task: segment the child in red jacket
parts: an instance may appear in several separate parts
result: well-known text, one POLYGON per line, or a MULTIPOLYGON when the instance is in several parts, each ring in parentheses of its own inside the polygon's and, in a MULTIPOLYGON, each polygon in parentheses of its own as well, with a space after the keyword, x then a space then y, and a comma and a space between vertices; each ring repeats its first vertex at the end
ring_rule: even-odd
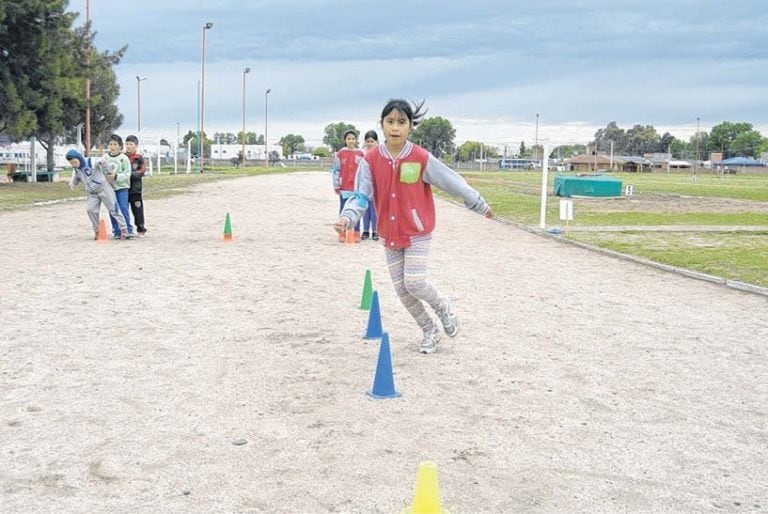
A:
MULTIPOLYGON (((346 130, 343 135, 345 143, 345 147, 340 149, 335 156, 334 166, 332 170, 334 177, 334 190, 339 197, 340 203, 339 212, 341 212, 347 199, 353 195, 357 169, 364 155, 363 151, 357 148, 357 132, 354 130, 346 130)), ((355 231, 354 235, 355 242, 359 242, 361 237, 358 223, 354 224, 355 231)), ((344 242, 344 233, 339 233, 339 241, 344 242)))
POLYGON ((439 328, 425 308, 424 303, 428 304, 436 313, 447 335, 453 338, 459 331, 458 319, 449 300, 439 294, 427 280, 427 267, 432 232, 435 226, 435 211, 431 186, 435 186, 454 196, 461 197, 468 208, 488 218, 493 216, 492 209, 478 192, 467 184, 463 177, 448 167, 426 150, 408 141, 408 135, 423 116, 423 103, 412 106, 405 100, 397 99, 388 101, 381 114, 381 123, 385 137, 385 143, 368 151, 358 168, 354 193, 346 202, 334 227, 341 235, 346 228, 355 226, 370 202, 374 203, 378 217, 378 231, 384 245, 388 268, 398 297, 423 331, 419 351, 426 354, 435 352, 440 338, 439 328))

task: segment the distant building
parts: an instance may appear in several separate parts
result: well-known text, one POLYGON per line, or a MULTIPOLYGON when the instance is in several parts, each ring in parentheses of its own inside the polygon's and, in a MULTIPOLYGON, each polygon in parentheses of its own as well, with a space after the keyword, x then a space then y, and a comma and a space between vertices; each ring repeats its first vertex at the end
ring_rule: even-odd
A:
POLYGON ((570 170, 576 172, 618 171, 625 172, 647 172, 651 171, 651 161, 641 156, 611 156, 599 153, 597 154, 583 154, 575 156, 567 160, 567 165, 570 170))

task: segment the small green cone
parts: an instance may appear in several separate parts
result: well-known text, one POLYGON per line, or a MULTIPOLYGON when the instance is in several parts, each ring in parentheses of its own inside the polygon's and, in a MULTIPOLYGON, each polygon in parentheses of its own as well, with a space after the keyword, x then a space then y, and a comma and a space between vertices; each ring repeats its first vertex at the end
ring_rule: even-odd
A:
POLYGON ((224 231, 224 240, 231 240, 232 238, 232 231, 231 226, 230 215, 227 211, 225 222, 224 231))
POLYGON ((371 272, 370 270, 366 270, 364 285, 360 306, 360 310, 368 311, 371 307, 372 295, 372 287, 371 272))

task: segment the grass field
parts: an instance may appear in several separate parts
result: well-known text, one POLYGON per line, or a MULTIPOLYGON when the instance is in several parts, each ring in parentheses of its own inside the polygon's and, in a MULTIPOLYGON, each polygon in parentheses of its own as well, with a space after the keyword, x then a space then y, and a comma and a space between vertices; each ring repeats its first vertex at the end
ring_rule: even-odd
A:
MULTIPOLYGON (((634 192, 632 199, 574 199, 574 228, 602 226, 621 228, 620 232, 565 230, 565 238, 679 267, 752 284, 768 287, 768 175, 699 175, 694 183, 688 174, 613 174, 625 184, 633 184, 634 192), (682 232, 648 231, 648 227, 682 228, 690 226, 692 231, 682 232), (695 229, 702 226, 722 227, 722 232, 707 232, 695 229)), ((530 226, 539 227, 541 175, 536 172, 465 173, 467 180, 491 202, 498 216, 530 226)), ((555 174, 550 174, 548 187, 547 226, 564 225, 559 219, 559 198, 551 194, 555 174)))
MULTIPOLYGON (((562 237, 640 257, 667 264, 757 285, 768 288, 768 175, 699 175, 694 183, 689 174, 613 174, 635 189, 631 199, 574 199, 575 218, 562 237), (678 228, 691 226, 688 232, 648 231, 647 227, 678 228), (576 231, 585 227, 611 227, 619 231, 576 231), (699 226, 722 227, 720 233, 696 230, 699 226)), ((539 226, 541 177, 539 172, 465 172, 466 180, 481 192, 492 205, 497 216, 532 227, 539 226)), ((145 198, 149 200, 181 193, 192 184, 241 176, 308 171, 302 168, 254 167, 242 171, 236 168, 213 168, 205 174, 155 175, 144 180, 145 198)), ((0 211, 31 207, 46 202, 83 196, 82 190, 70 191, 63 179, 55 183, 22 184, 0 184, 0 211)), ((551 194, 555 173, 550 173, 548 188, 547 226, 563 225, 559 218, 559 198, 551 194)))

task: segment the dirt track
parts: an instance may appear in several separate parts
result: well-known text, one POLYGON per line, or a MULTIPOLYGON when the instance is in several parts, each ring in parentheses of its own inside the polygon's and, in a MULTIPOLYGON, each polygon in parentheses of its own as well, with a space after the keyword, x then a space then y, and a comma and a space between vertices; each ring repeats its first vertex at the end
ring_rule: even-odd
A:
POLYGON ((324 172, 233 179, 199 186, 188 194, 147 203, 149 236, 143 240, 94 243, 82 201, 0 214, 0 314, 0 512, 398 512, 411 501, 418 462, 428 459, 438 463, 444 507, 454 512, 767 511, 768 503, 768 299, 596 254, 485 219, 440 200, 431 267, 431 281, 454 301, 463 324, 457 339, 444 339, 437 355, 417 354, 418 329, 395 298, 378 244, 338 245, 330 231, 337 203, 324 172), (367 398, 379 345, 360 339, 368 316, 357 309, 366 268, 381 296, 383 326, 390 334, 399 399, 378 401, 367 398), (235 242, 221 242, 224 213, 231 212, 235 242))

